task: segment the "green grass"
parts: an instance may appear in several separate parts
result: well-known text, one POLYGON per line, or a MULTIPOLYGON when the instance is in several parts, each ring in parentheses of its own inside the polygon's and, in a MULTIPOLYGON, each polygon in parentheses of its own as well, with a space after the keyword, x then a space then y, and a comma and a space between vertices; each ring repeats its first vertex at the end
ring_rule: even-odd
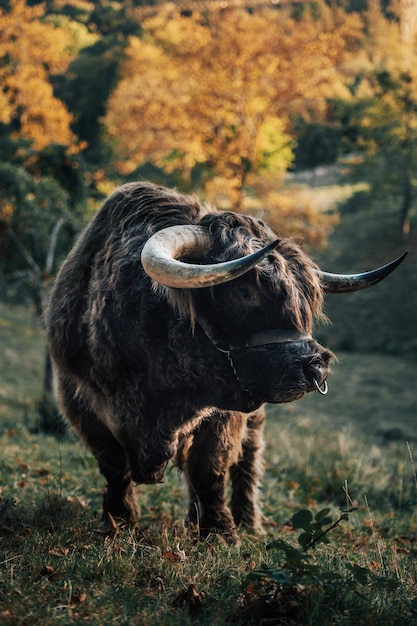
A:
POLYGON ((0 473, 0 620, 1 624, 158 624, 186 625, 198 621, 203 624, 416 624, 417 488, 414 461, 417 465, 417 443, 413 437, 412 417, 417 407, 410 364, 395 356, 343 353, 325 398, 314 394, 293 405, 270 408, 267 429, 266 472, 262 494, 267 533, 266 537, 241 536, 240 547, 227 547, 219 539, 199 544, 184 530, 185 503, 181 480, 175 470, 168 471, 164 484, 138 488, 141 516, 139 527, 108 529, 100 520, 103 484, 94 459, 70 433, 60 440, 37 431, 36 399, 40 393, 44 349, 40 330, 23 309, 1 309, 0 350, 11 358, 1 372, 0 473), (267 550, 267 544, 281 539, 295 547, 297 558, 304 555, 297 542, 298 532, 290 524, 293 513, 306 508, 314 512, 329 506, 334 521, 343 507, 356 508, 349 518, 329 533, 330 542, 309 552, 314 574, 277 549, 267 550), (292 585, 278 585, 272 577, 283 573, 294 578, 292 585), (272 575, 251 579, 262 569, 272 575))
MULTIPOLYGON (((175 470, 168 471, 163 484, 137 488, 142 514, 137 528, 109 528, 101 523, 101 496, 104 484, 93 458, 70 432, 59 440, 39 432, 38 400, 41 394, 45 348, 39 323, 25 308, 0 306, 0 596, 0 623, 7 625, 105 624, 185 626, 196 622, 217 626, 258 624, 264 626, 379 624, 396 626, 417 624, 417 443, 415 420, 417 414, 415 313, 417 306, 416 234, 412 233, 408 260, 392 277, 371 291, 328 299, 327 308, 334 325, 318 330, 319 338, 336 351, 340 361, 334 367, 327 397, 312 394, 292 405, 270 407, 266 435, 266 469, 261 496, 267 521, 265 537, 241 535, 241 546, 230 547, 215 539, 199 544, 182 526, 186 508, 181 480, 175 470), (306 508, 314 515, 328 507, 332 521, 339 519, 341 509, 355 509, 325 536, 330 540, 304 552, 297 540, 302 530, 294 528, 293 515, 306 508)), ((395 207, 383 210, 375 205, 362 212, 349 206, 319 261, 326 270, 343 271, 365 269, 395 256, 405 247, 397 240, 395 207)))
POLYGON ((4 624, 92 623, 97 624, 192 624, 196 614, 202 624, 251 624, 267 617, 272 597, 279 598, 273 623, 292 623, 278 620, 277 616, 291 599, 292 610, 300 621, 294 623, 330 624, 337 623, 415 624, 414 601, 417 596, 415 559, 417 529, 415 473, 405 442, 390 442, 379 446, 342 432, 334 433, 302 417, 297 417, 287 426, 274 421, 268 430, 267 469, 263 492, 264 510, 269 520, 266 538, 243 536, 240 547, 228 547, 217 541, 196 544, 181 525, 185 510, 180 480, 174 471, 169 472, 163 485, 139 489, 142 512, 139 528, 107 530, 99 520, 102 483, 92 458, 76 441, 29 434, 26 429, 5 430, 1 438, 0 563, 0 618, 4 624), (336 520, 340 507, 358 507, 331 535, 329 544, 315 548, 312 559, 319 572, 280 597, 269 579, 256 586, 247 576, 264 566, 283 567, 285 559, 275 551, 265 549, 268 543, 280 538, 297 547, 297 533, 288 523, 295 512, 306 507, 315 512, 327 506, 336 520), (358 567, 376 580, 354 581, 350 568, 358 567), (327 581, 328 571, 340 577, 340 581, 327 581), (192 584, 197 598, 187 594, 192 584))
POLYGON ((0 303, 0 352, 1 356, 0 365, 0 428, 9 425, 13 426, 17 423, 31 425, 36 417, 34 413, 34 399, 41 396, 45 351, 45 346, 40 328, 39 320, 27 310, 22 307, 16 307, 10 308, 0 303))

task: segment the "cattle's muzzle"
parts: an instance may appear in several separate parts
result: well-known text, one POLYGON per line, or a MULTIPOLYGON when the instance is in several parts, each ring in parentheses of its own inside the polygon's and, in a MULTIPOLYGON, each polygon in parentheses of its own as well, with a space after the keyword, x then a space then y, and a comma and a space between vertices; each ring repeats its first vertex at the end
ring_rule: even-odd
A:
POLYGON ((328 389, 327 380, 332 353, 324 348, 309 336, 299 335, 293 338, 285 336, 275 341, 270 341, 256 345, 248 345, 230 348, 228 355, 238 381, 249 394, 265 402, 274 403, 280 403, 289 402, 298 399, 308 392, 315 391, 325 395, 328 389))
POLYGON ((251 334, 247 339, 236 344, 222 345, 214 339, 211 329, 203 318, 198 318, 198 323, 207 337, 219 351, 227 355, 237 381, 255 402, 282 403, 291 402, 300 398, 306 393, 316 390, 324 396, 328 390, 327 379, 330 369, 330 363, 334 355, 313 339, 310 334, 289 330, 275 329, 251 334))

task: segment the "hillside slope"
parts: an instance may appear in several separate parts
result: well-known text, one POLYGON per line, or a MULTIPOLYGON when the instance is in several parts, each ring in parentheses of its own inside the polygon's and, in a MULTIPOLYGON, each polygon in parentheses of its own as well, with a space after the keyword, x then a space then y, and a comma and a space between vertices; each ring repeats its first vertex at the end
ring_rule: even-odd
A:
POLYGON ((381 201, 366 205, 360 195, 350 199, 340 210, 341 218, 329 240, 327 249, 315 257, 323 270, 344 273, 368 270, 383 264, 408 250, 409 254, 401 266, 383 282, 371 289, 351 294, 326 296, 326 312, 332 324, 317 331, 319 338, 336 350, 376 352, 403 355, 417 359, 417 220, 414 215, 414 226, 409 241, 405 243, 400 240, 398 209, 389 198, 384 205, 381 201))

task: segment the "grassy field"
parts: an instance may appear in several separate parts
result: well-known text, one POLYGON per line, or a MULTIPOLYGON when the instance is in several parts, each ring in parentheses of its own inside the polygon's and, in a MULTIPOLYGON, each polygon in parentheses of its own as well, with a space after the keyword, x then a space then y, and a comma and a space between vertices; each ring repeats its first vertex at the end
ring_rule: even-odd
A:
MULTIPOLYGON (((0 305, 0 609, 1 625, 58 624, 185 625, 189 624, 282 626, 373 624, 395 626, 417 624, 417 438, 415 424, 417 413, 415 330, 416 281, 415 242, 411 241, 410 264, 394 279, 374 289, 376 295, 360 294, 341 297, 328 305, 335 324, 320 331, 321 337, 339 353, 326 398, 315 393, 292 405, 270 408, 267 429, 266 469, 262 494, 263 508, 267 520, 265 537, 242 535, 240 546, 228 547, 216 538, 200 544, 184 530, 185 502, 181 480, 174 469, 167 472, 164 484, 137 488, 142 517, 137 528, 103 525, 100 519, 103 482, 93 458, 70 433, 58 438, 40 433, 37 403, 41 390, 45 349, 39 324, 26 309, 0 305)), ((368 235, 369 245, 360 247, 357 259, 346 242, 355 232, 354 216, 343 216, 347 239, 336 231, 329 250, 322 257, 328 268, 343 271, 385 260, 401 247, 390 234, 379 248, 368 235)), ((375 216, 375 230, 377 239, 382 236, 375 216)))

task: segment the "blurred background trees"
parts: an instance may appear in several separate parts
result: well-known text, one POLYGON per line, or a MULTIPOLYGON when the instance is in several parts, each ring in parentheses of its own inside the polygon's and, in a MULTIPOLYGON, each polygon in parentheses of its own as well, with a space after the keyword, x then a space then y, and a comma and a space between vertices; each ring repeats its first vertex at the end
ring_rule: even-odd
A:
POLYGON ((336 4, 319 0, 313 3, 251 0, 167 2, 132 0, 89 2, 85 0, 50 1, 0 0, 0 265, 3 286, 11 294, 29 293, 40 312, 52 276, 79 229, 114 185, 139 177, 198 191, 199 195, 220 208, 256 212, 283 235, 300 235, 309 245, 322 245, 337 218, 335 211, 317 205, 304 189, 288 188, 288 174, 343 162, 357 179, 366 181, 370 195, 397 201, 399 229, 406 239, 415 207, 417 124, 417 101, 415 65, 416 0, 384 2, 359 0, 336 4))
POLYGON ((162 11, 142 24, 146 38, 131 37, 122 69, 121 78, 110 98, 106 120, 109 135, 115 139, 119 158, 116 165, 123 174, 134 172, 139 164, 149 161, 168 173, 174 173, 187 184, 191 181, 203 187, 208 199, 225 204, 235 210, 242 210, 245 187, 261 174, 270 174, 276 179, 282 177, 292 163, 294 140, 290 133, 290 111, 309 112, 322 109, 325 97, 344 90, 337 72, 337 65, 344 57, 347 35, 355 36, 345 25, 336 27, 336 33, 316 28, 321 23, 308 17, 298 22, 289 15, 283 20, 282 12, 261 8, 255 12, 229 10, 204 14, 197 12, 185 15, 179 10, 167 16, 162 11))

